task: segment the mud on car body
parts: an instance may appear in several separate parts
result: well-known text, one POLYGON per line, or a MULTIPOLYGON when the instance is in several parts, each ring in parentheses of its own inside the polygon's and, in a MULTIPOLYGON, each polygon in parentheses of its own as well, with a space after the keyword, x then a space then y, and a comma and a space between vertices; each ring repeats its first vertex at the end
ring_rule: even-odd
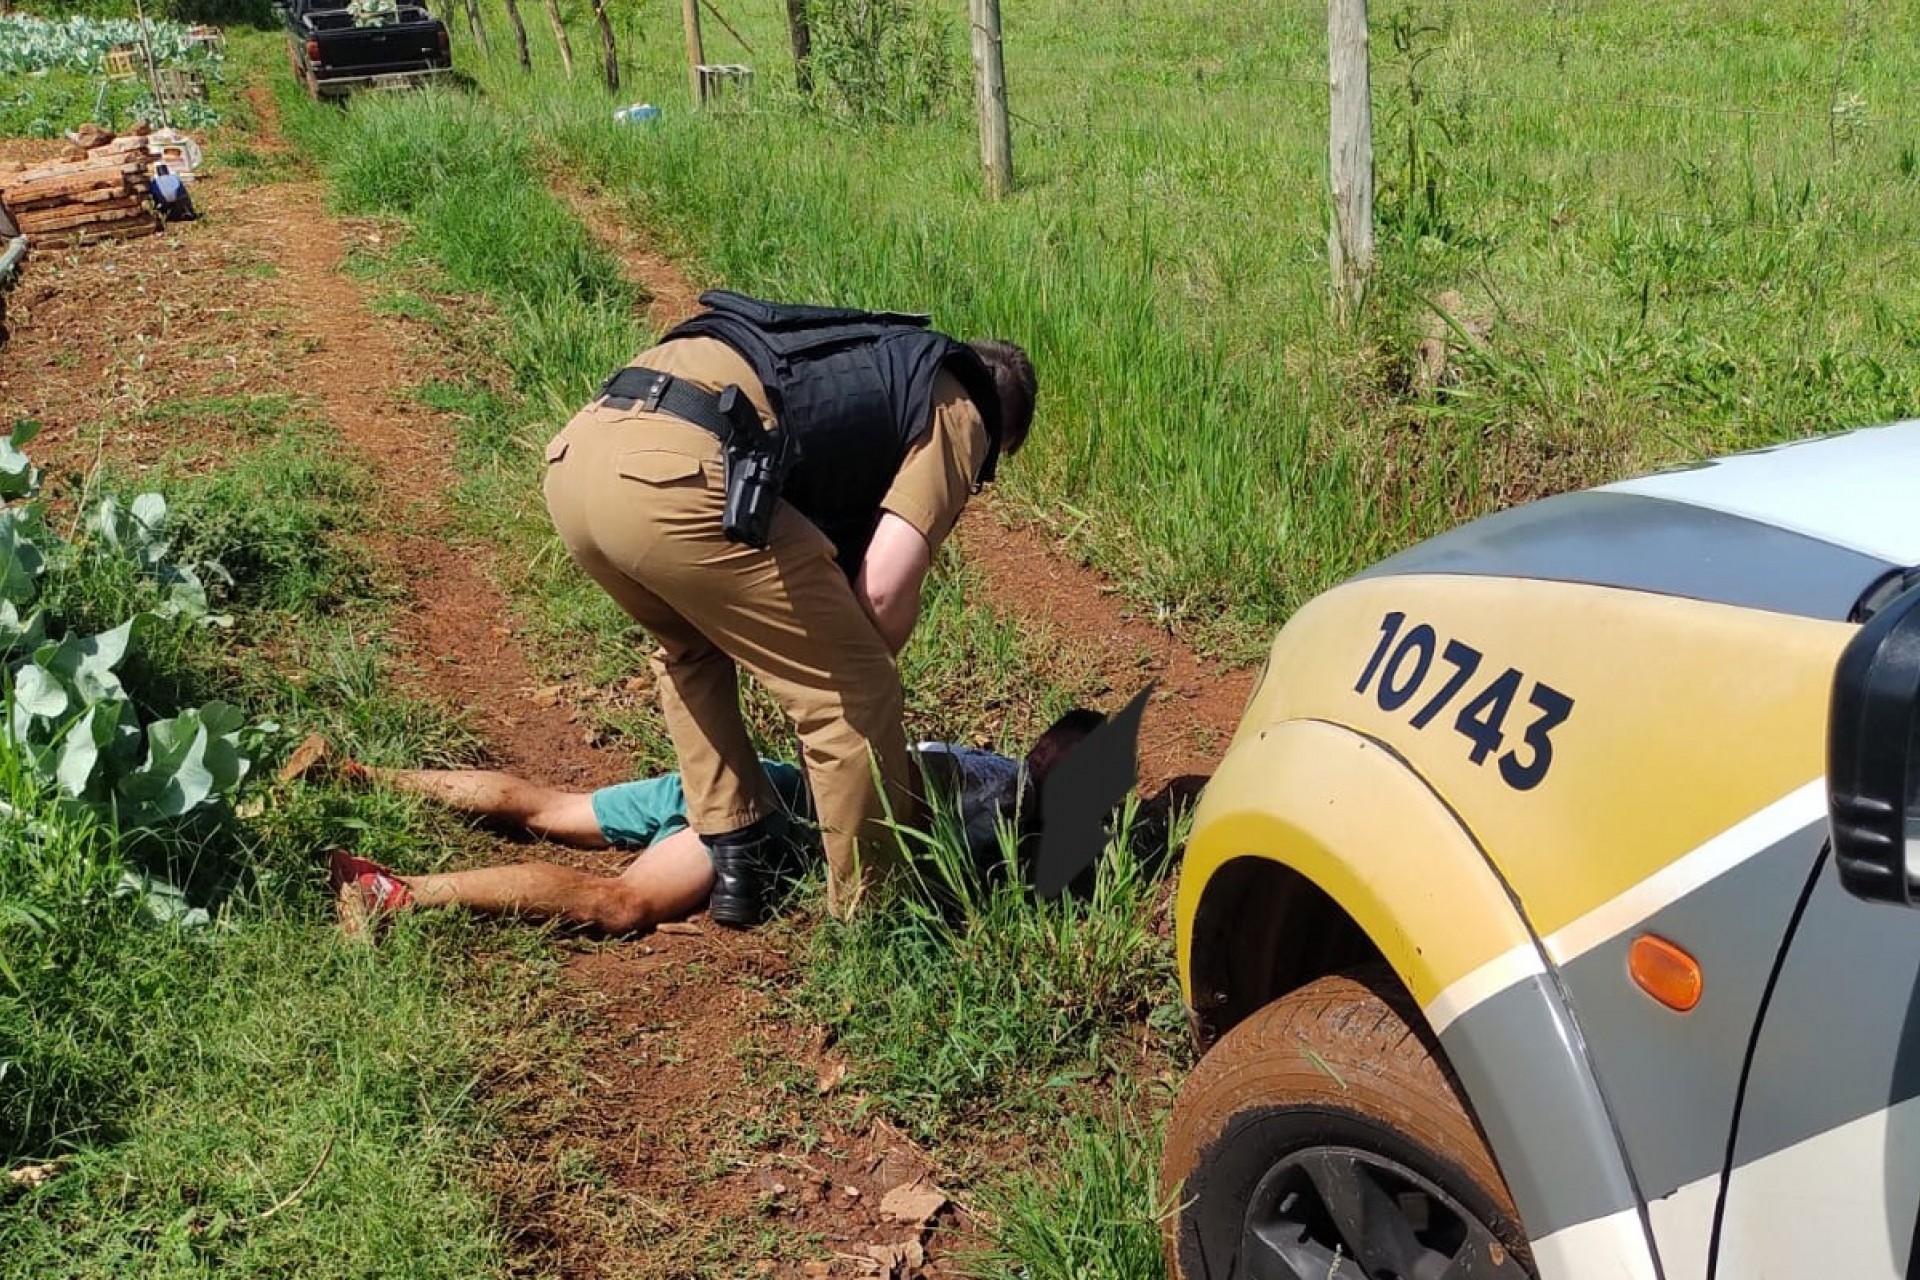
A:
POLYGON ((1902 860, 1913 686, 1920 655, 1910 567, 1920 560, 1920 421, 1799 443, 1520 507, 1470 524, 1388 560, 1308 604, 1281 633, 1228 754, 1200 802, 1176 904, 1182 987, 1207 1054, 1180 1091, 1163 1160, 1168 1246, 1179 1275, 1383 1280, 1387 1277, 1887 1277, 1907 1275, 1920 1246, 1920 917, 1856 896, 1915 897, 1902 860), (1869 858, 1843 881, 1829 848, 1829 737, 1892 795, 1835 794, 1861 821, 1869 858))

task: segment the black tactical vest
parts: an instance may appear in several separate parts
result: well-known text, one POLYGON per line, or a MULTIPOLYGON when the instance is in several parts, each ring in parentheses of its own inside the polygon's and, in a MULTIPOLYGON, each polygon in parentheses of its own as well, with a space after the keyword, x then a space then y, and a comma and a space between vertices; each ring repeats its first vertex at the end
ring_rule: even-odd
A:
POLYGON ((719 289, 699 297, 709 310, 673 328, 661 341, 698 336, 717 338, 740 353, 761 379, 780 430, 797 446, 798 456, 781 494, 831 538, 844 572, 856 575, 879 517, 879 506, 910 447, 930 428, 935 376, 943 368, 953 373, 976 404, 988 431, 989 449, 975 483, 989 482, 995 473, 1001 435, 999 400, 990 372, 971 348, 931 329, 925 316, 765 302, 719 289))

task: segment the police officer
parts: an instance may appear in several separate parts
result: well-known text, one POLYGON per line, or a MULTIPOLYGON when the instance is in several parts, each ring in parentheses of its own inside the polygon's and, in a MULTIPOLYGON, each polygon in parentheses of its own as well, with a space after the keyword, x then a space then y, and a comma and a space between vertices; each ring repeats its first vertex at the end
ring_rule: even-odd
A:
POLYGON ((901 684, 895 659, 918 619, 923 577, 970 495, 1026 439, 1037 391, 1033 368, 1020 348, 1000 341, 959 342, 929 328, 923 316, 775 304, 719 290, 702 296, 706 308, 616 374, 548 445, 545 496, 557 529, 574 560, 659 642, 652 664, 685 787, 691 824, 704 840, 717 875, 709 913, 721 924, 744 928, 764 912, 765 876, 785 823, 741 718, 735 673, 743 667, 768 689, 795 724, 829 862, 829 905, 844 917, 891 867, 889 819, 912 815, 901 684))

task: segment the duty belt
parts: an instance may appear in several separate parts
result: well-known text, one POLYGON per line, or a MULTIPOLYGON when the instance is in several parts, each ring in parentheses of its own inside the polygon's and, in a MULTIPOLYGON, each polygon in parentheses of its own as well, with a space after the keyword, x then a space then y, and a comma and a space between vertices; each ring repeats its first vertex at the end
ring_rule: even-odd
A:
POLYGON ((615 409, 638 408, 648 412, 663 412, 703 428, 718 437, 723 444, 731 443, 735 429, 719 406, 719 395, 666 373, 640 366, 629 366, 616 372, 601 385, 599 398, 615 409))

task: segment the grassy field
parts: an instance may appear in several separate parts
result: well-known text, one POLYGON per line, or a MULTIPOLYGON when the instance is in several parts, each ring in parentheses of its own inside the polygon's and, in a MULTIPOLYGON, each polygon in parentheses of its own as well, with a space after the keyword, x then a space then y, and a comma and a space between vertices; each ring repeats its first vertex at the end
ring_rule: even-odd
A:
MULTIPOLYGON (((241 39, 235 57, 274 77, 285 128, 323 173, 343 211, 399 220, 407 234, 355 255, 383 310, 418 321, 448 355, 415 394, 459 418, 464 519, 498 543, 519 608, 540 624, 548 673, 602 684, 631 670, 632 631, 600 593, 560 573, 534 484, 538 443, 649 336, 616 266, 546 186, 563 173, 659 233, 699 279, 746 290, 931 310, 946 327, 1023 341, 1042 368, 1042 417, 1032 448, 1005 471, 1003 495, 1193 638, 1248 653, 1304 598, 1371 559, 1477 511, 1645 467, 1915 412, 1920 312, 1900 269, 1919 236, 1920 159, 1900 88, 1920 46, 1920 17, 1848 3, 1567 1, 1375 6, 1373 38, 1382 261, 1353 330, 1329 322, 1324 285, 1324 8, 1289 0, 1233 8, 1018 0, 1004 11, 1019 189, 1002 205, 980 199, 959 22, 909 23, 844 90, 804 101, 789 88, 780 4, 720 4, 757 53, 708 23, 709 58, 756 64, 751 100, 690 113, 674 5, 615 6, 629 82, 617 99, 596 82, 586 6, 567 5, 579 74, 569 83, 532 5, 533 76, 516 66, 503 10, 483 2, 494 54, 483 61, 454 23, 469 89, 312 107, 285 81, 274 36, 241 39), (616 125, 612 107, 647 99, 664 109, 651 125, 616 125), (1420 345, 1452 335, 1445 366, 1430 374, 1420 345)), ((1 1054, 51 1081, 4 1155, 73 1154, 80 1176, 0 1220, 0 1253, 29 1273, 96 1256, 100 1268, 310 1270, 325 1230, 370 1219, 376 1244, 423 1276, 505 1269, 461 1145, 484 1139, 487 1116, 469 1097, 492 984, 534 980, 510 964, 459 976, 470 947, 497 958, 501 935, 435 923, 368 960, 333 949, 291 852, 350 828, 367 851, 415 861, 426 838, 417 809, 320 791, 218 856, 267 869, 233 897, 214 941, 178 927, 156 936, 127 906, 93 896, 66 937, 103 938, 102 964, 0 995, 1 1054), (349 1175, 313 1215, 260 1216, 321 1158, 349 1175), (297 1036, 328 1047, 314 1066, 260 1084, 258 1046, 297 1036), (258 985, 271 1007, 237 1006, 228 992, 258 985), (11 1045, 62 1046, 52 1068, 11 1045), (367 1004, 392 1014, 370 1027, 348 1017, 367 1004)), ((957 924, 922 911, 815 930, 806 940, 795 1015, 829 1024, 881 1112, 966 1171, 989 1236, 981 1274, 1137 1280, 1158 1276, 1152 1184, 1162 1071, 1181 1053, 1167 948, 1152 919, 1153 891, 1118 862, 1095 909, 1063 914, 983 891, 957 924), (1027 1156, 995 1168, 982 1156, 1011 1134, 1027 1156), (912 994, 886 1008, 849 996, 878 989, 912 994)), ((243 566, 242 632, 299 636, 267 668, 187 652, 181 676, 289 724, 324 726, 376 761, 460 753, 387 695, 379 660, 328 614, 360 600, 364 583, 331 524, 356 477, 313 473, 297 434, 186 495, 209 553, 243 566)), ((1010 747, 1101 678, 1033 647, 948 555, 906 669, 917 729, 1010 747)), ((639 767, 666 763, 666 745, 648 708, 602 709, 639 767)), ((80 883, 112 884, 126 857, 117 833, 71 833, 80 883)), ((0 889, 41 913, 42 877, 0 889)), ((819 70, 857 68, 829 42, 819 70)))
POLYGON ((1195 633, 1255 641, 1302 599, 1374 558, 1480 510, 1646 467, 1913 412, 1920 310, 1894 268, 1914 243, 1920 171, 1901 83, 1920 43, 1915 15, 1842 3, 1437 3, 1372 7, 1381 266, 1355 332, 1330 326, 1325 303, 1325 7, 1286 0, 1218 8, 1019 0, 1004 12, 1018 191, 1002 206, 981 200, 965 74, 931 117, 896 123, 813 109, 793 96, 778 4, 723 5, 757 56, 708 21, 709 59, 754 62, 759 83, 751 109, 690 113, 674 11, 660 2, 625 11, 629 79, 618 101, 653 100, 664 113, 651 127, 619 127, 585 59, 593 40, 584 13, 571 34, 583 66, 571 85, 560 77, 550 34, 533 26, 534 76, 516 66, 499 6, 487 7, 494 58, 460 58, 542 161, 614 194, 688 256, 706 280, 769 293, 924 307, 956 330, 1004 332, 1033 348, 1045 386, 1036 444, 1003 488, 1097 563, 1195 633), (1470 334, 1434 387, 1422 382, 1418 349, 1439 304, 1470 334))
MULTIPOLYGON (((382 671, 378 593, 370 589, 364 558, 346 534, 363 479, 343 464, 320 462, 298 414, 243 398, 186 407, 204 434, 270 415, 282 437, 254 448, 227 446, 218 465, 189 449, 142 478, 165 486, 175 556, 225 565, 233 584, 215 598, 232 619, 229 630, 147 616, 120 675, 143 722, 219 696, 246 709, 240 744, 254 767, 228 801, 169 820, 76 801, 46 778, 29 739, 0 738, 0 1167, 50 1165, 56 1174, 38 1191, 0 1185, 0 1275, 248 1274, 471 1274, 501 1267, 502 1243, 477 1177, 493 1128, 474 1086, 486 1063, 527 1036, 501 1008, 520 1008, 545 971, 535 954, 447 919, 402 932, 377 952, 342 942, 321 887, 315 852, 337 842, 408 853, 462 838, 412 804, 326 785, 275 787, 270 769, 294 734, 318 728, 370 755, 406 759, 460 749, 443 718, 392 694, 382 671), (297 1215, 274 1210, 292 1195, 303 1203, 297 1215)), ((88 636, 163 600, 161 586, 97 533, 48 558, 37 599, 50 627, 88 636)), ((17 718, 27 697, 19 649, 9 654, 6 713, 17 718)), ((97 496, 127 489, 109 472, 57 478, 97 496)))

